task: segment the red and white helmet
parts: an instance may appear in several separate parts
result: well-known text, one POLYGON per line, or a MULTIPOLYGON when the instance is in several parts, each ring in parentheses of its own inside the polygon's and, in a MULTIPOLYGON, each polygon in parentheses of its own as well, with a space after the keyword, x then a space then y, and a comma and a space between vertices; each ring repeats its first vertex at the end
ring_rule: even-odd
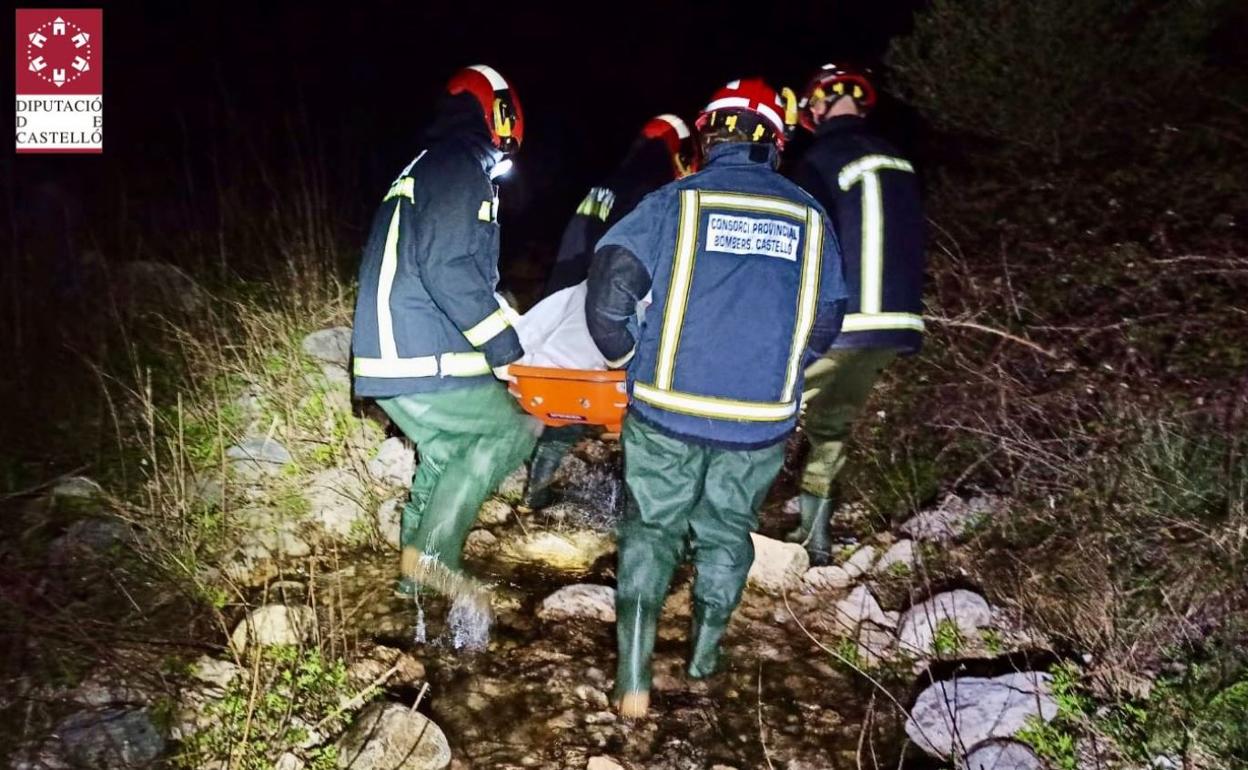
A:
POLYGON ((699 163, 697 147, 692 133, 686 123, 675 114, 662 114, 650 119, 642 129, 642 136, 651 139, 663 139, 671 156, 675 178, 680 178, 697 171, 699 163))
POLYGON ((802 126, 808 130, 814 131, 815 125, 810 111, 810 106, 813 102, 826 99, 836 100, 842 97, 851 97, 861 112, 869 111, 876 103, 876 91, 871 81, 873 74, 869 68, 854 66, 842 63, 829 63, 824 65, 811 77, 803 91, 799 106, 802 126))
POLYGON ((731 81, 714 93, 710 101, 699 115, 696 122, 697 130, 702 131, 709 127, 715 127, 734 117, 732 125, 752 132, 753 141, 772 140, 781 151, 786 141, 786 114, 792 112, 786 106, 779 93, 761 78, 749 78, 731 81))
POLYGON ((507 154, 514 153, 522 144, 524 133, 524 121, 522 108, 516 92, 502 75, 488 65, 473 65, 457 71, 448 82, 445 90, 452 95, 468 92, 473 95, 481 106, 486 123, 489 128, 494 146, 507 154))

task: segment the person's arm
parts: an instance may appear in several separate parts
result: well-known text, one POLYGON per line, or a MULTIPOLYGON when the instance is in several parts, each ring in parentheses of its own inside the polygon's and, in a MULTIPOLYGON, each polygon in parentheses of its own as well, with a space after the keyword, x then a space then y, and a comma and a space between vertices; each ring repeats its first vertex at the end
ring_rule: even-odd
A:
POLYGON ((471 344, 483 353, 489 365, 495 368, 517 361, 524 352, 516 333, 494 294, 496 287, 486 267, 497 263, 498 253, 486 254, 481 252, 497 242, 490 230, 498 226, 493 219, 493 187, 472 158, 447 158, 442 164, 444 171, 424 183, 435 186, 422 192, 427 198, 416 239, 414 254, 423 284, 433 300, 460 330, 471 344))
POLYGON ((654 245, 664 214, 662 193, 656 193, 647 197, 635 208, 610 228, 597 245, 587 283, 586 315, 587 325, 591 336, 611 368, 621 368, 627 365, 635 352, 636 341, 630 329, 639 302, 650 292, 652 276, 646 260, 653 259, 654 245))

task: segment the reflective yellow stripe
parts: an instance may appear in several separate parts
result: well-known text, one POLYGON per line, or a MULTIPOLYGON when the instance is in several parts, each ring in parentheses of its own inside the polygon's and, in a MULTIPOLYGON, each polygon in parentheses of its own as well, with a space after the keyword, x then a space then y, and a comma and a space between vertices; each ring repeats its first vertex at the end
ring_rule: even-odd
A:
POLYGON ((438 376, 476 376, 490 373, 490 367, 481 353, 447 353, 440 356, 427 356, 404 358, 355 358, 353 370, 357 376, 380 378, 418 378, 438 376))
POLYGON ((763 213, 784 215, 800 221, 805 221, 807 207, 781 198, 759 195, 719 192, 702 192, 700 196, 701 206, 745 210, 763 213))
POLYGON ((398 358, 397 347, 395 342, 390 302, 390 297, 398 265, 397 249, 399 238, 401 204, 395 203, 384 246, 375 301, 376 307, 380 352, 381 357, 391 359, 398 358))
POLYGON ((392 184, 383 200, 385 202, 397 197, 406 197, 409 201, 414 202, 414 178, 410 177, 404 177, 396 180, 392 184))
POLYGON ((798 294, 796 318, 789 361, 781 401, 788 402, 792 400, 799 373, 800 366, 815 318, 820 284, 823 241, 823 223, 821 214, 812 207, 807 207, 806 230, 806 245, 798 294))
POLYGON ((908 313, 858 313, 845 316, 841 331, 846 332, 908 329, 923 332, 926 326, 920 315, 908 313))
POLYGON ((899 170, 913 173, 914 169, 910 163, 904 159, 881 155, 867 155, 845 166, 838 175, 838 183, 842 190, 847 190, 855 184, 863 175, 885 169, 899 170))
POLYGON ((640 400, 670 411, 702 417, 758 422, 777 422, 787 420, 797 411, 797 401, 784 403, 743 401, 702 396, 658 389, 637 381, 633 389, 633 396, 640 400))
POLYGON ((354 358, 354 374, 358 376, 378 378, 419 378, 436 376, 438 372, 438 364, 436 356, 426 356, 413 358, 354 358))
POLYGON ((443 376, 476 376, 490 373, 491 369, 483 354, 475 353, 445 353, 440 358, 440 371, 443 376))
POLYGON ((910 163, 901 158, 879 155, 867 155, 845 166, 838 175, 838 183, 842 190, 848 191, 854 184, 862 182, 862 228, 860 258, 860 306, 863 314, 879 314, 882 310, 882 290, 884 267, 884 214, 879 171, 889 169, 914 173, 910 163))
POLYGON ((695 190, 684 190, 681 195, 677 242, 672 267, 661 330, 660 343, 657 353, 654 386, 666 390, 670 389, 673 381, 676 355, 680 339, 696 255, 697 237, 700 214, 699 192, 695 190))
POLYGON ((480 347, 508 328, 510 324, 504 311, 500 308, 471 328, 462 333, 474 347, 480 347))

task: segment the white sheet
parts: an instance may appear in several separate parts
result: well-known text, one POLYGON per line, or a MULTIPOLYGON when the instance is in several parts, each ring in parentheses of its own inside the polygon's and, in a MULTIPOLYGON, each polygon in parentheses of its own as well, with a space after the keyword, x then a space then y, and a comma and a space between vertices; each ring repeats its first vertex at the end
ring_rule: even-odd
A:
POLYGON ((553 294, 540 302, 513 323, 526 354, 517 362, 523 365, 590 370, 606 370, 606 361, 593 341, 586 324, 585 305, 588 286, 583 282, 553 294))

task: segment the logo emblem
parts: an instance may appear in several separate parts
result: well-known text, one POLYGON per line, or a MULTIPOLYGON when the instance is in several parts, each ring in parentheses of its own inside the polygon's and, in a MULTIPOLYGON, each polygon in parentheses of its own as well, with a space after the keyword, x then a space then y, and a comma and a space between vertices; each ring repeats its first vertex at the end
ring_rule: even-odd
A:
POLYGON ((16 150, 20 153, 97 153, 102 151, 103 15, 101 9, 16 9, 16 150))

